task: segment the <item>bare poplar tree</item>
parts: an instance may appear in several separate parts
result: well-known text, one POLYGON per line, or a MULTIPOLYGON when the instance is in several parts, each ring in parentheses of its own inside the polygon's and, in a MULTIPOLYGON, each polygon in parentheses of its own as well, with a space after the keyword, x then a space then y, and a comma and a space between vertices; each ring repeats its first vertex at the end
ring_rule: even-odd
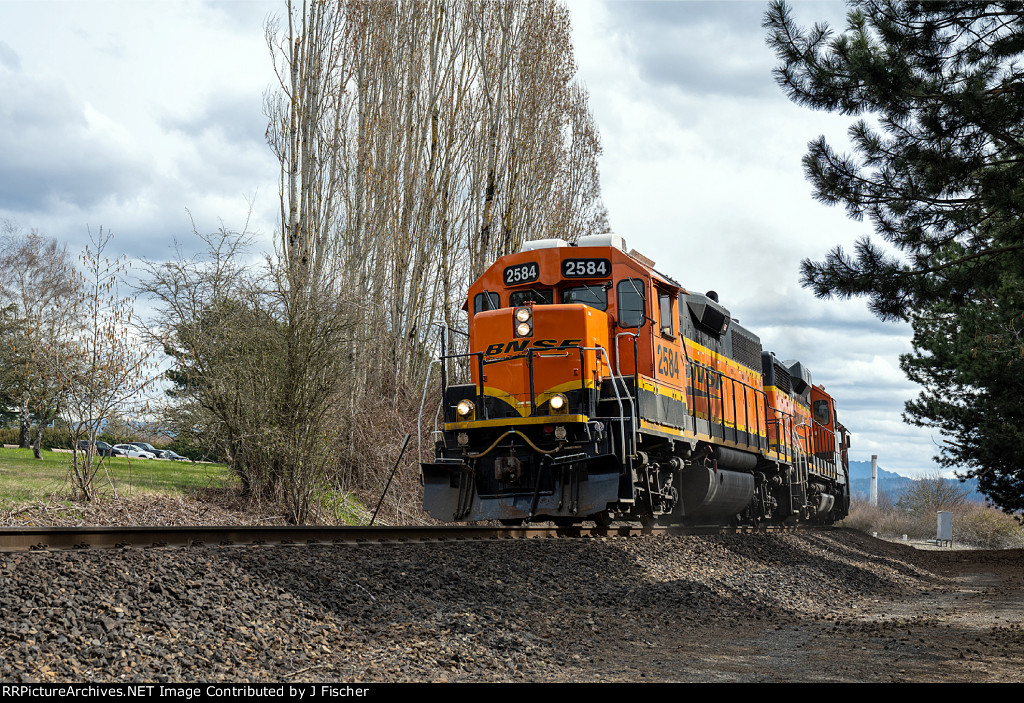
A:
POLYGON ((468 282, 497 256, 518 249, 524 239, 553 236, 572 238, 605 228, 596 166, 601 144, 588 109, 586 92, 575 83, 569 16, 566 8, 553 0, 324 2, 287 2, 283 18, 268 23, 266 33, 280 84, 267 95, 268 140, 281 165, 281 269, 275 274, 290 297, 286 322, 293 350, 303 349, 305 311, 318 309, 331 297, 349 302, 337 313, 350 324, 338 344, 348 372, 338 376, 330 405, 338 410, 343 461, 352 466, 364 464, 367 409, 388 402, 388 412, 401 414, 419 390, 435 349, 436 323, 458 328, 468 282))
MULTIPOLYGON (((233 466, 256 497, 285 500, 294 522, 316 519, 316 499, 326 486, 375 485, 368 462, 382 468, 389 464, 386 437, 410 410, 434 355, 437 324, 459 327, 468 281, 497 256, 517 249, 525 238, 553 236, 573 238, 603 226, 596 162, 601 146, 582 90, 575 84, 568 10, 553 0, 334 2, 288 0, 281 17, 267 22, 266 35, 279 83, 265 97, 268 142, 280 164, 280 224, 277 245, 262 271, 242 274, 233 236, 210 237, 207 258, 149 265, 148 289, 161 309, 151 335, 166 334, 179 417, 215 429, 233 466)), ((391 504, 397 512, 410 503, 408 490, 391 504)))
POLYGON ((289 1, 286 8, 287 29, 274 22, 267 24, 267 39, 278 65, 279 91, 267 95, 268 140, 281 165, 281 239, 276 256, 268 262, 267 288, 264 293, 276 323, 269 331, 277 334, 284 365, 276 379, 274 406, 277 421, 264 439, 268 450, 263 460, 273 467, 293 519, 299 523, 311 518, 313 494, 323 486, 334 467, 336 426, 331 423, 340 397, 338 379, 348 370, 344 351, 353 322, 347 273, 341 265, 336 222, 343 155, 341 121, 351 108, 342 89, 352 72, 349 60, 355 27, 346 24, 339 4, 314 1, 297 5, 289 1))

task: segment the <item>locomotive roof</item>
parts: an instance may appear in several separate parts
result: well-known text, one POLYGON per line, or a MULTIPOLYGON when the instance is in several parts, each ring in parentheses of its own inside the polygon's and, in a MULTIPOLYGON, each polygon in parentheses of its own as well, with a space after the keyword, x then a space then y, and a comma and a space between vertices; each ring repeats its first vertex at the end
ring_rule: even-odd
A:
POLYGON ((489 272, 499 267, 504 267, 522 260, 533 260, 539 257, 547 258, 553 255, 549 252, 556 252, 557 258, 596 257, 606 258, 614 262, 623 263, 631 263, 643 269, 658 281, 685 293, 689 292, 680 283, 670 276, 656 269, 654 261, 634 250, 627 252, 622 248, 610 245, 597 245, 587 244, 583 245, 567 244, 563 246, 548 246, 529 249, 504 255, 495 260, 471 287, 475 287, 489 272))

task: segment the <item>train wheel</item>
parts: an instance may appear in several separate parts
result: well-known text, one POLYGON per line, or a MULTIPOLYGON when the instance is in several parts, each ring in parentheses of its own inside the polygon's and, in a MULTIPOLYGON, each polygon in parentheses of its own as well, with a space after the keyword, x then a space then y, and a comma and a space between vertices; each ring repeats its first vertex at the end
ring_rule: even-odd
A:
POLYGON ((554 517, 552 520, 556 526, 561 527, 571 527, 577 525, 581 520, 575 517, 554 517))
POLYGON ((610 527, 612 523, 612 516, 610 511, 604 510, 590 516, 598 527, 605 528, 610 527))
POLYGON ((522 526, 525 522, 523 518, 518 518, 516 519, 500 519, 499 521, 503 526, 510 527, 515 527, 522 526))

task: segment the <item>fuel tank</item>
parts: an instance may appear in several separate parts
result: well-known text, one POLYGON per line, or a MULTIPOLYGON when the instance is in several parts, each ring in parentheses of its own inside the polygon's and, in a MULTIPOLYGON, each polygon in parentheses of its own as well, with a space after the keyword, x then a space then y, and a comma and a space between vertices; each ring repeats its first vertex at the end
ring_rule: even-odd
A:
POLYGON ((713 470, 703 466, 692 466, 681 475, 681 516, 687 520, 712 520, 716 522, 740 513, 753 500, 754 490, 754 477, 750 474, 722 469, 713 470))

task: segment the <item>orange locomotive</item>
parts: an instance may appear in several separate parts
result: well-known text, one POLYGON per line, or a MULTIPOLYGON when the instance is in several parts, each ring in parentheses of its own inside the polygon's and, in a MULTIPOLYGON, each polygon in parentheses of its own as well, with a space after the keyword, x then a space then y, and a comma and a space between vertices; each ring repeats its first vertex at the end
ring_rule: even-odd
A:
POLYGON ((762 349, 759 338, 733 320, 714 293, 694 294, 654 268, 655 263, 634 252, 626 253, 621 237, 595 234, 570 246, 560 240, 529 241, 520 253, 501 257, 468 289, 469 354, 444 357, 443 363, 468 365, 469 383, 449 384, 443 372, 443 427, 435 433, 435 460, 421 464, 426 511, 444 521, 500 520, 508 524, 540 519, 569 524, 587 519, 605 524, 616 518, 694 524, 747 523, 802 520, 830 523, 845 516, 849 510, 848 433, 837 420, 834 401, 798 361, 782 361, 762 349))

